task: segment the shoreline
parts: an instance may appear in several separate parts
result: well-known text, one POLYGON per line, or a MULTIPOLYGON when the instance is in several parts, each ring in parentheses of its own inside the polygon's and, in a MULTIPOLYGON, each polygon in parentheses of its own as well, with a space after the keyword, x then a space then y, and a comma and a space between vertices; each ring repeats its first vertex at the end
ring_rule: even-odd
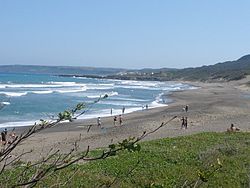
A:
MULTIPOLYGON (((165 93, 159 93, 159 96, 161 96, 161 100, 164 102, 156 102, 154 101, 150 103, 148 109, 152 109, 162 107, 168 106, 169 104, 173 103, 173 100, 170 98, 168 97, 170 96, 172 92, 176 92, 188 90, 192 90, 195 86, 189 83, 183 83, 186 84, 189 86, 188 88, 174 91, 165 91, 165 93), (154 102, 154 106, 153 104, 154 102)), ((126 111, 130 111, 123 114, 122 112, 120 113, 115 113, 111 115, 107 113, 108 114, 89 114, 83 115, 83 118, 79 118, 75 121, 83 121, 92 119, 96 119, 98 117, 104 118, 117 116, 121 114, 123 115, 142 111, 147 110, 146 107, 140 106, 136 107, 131 107, 126 109, 126 111), (85 118, 84 116, 90 116, 85 118), (95 117, 93 116, 96 115, 95 117)), ((36 120, 18 121, 4 122, 0 123, 0 129, 2 129, 6 128, 10 130, 14 128, 15 129, 20 129, 33 126, 35 122, 39 122, 39 119, 45 119, 46 121, 46 118, 40 118, 40 117, 36 120)), ((183 82, 174 81, 174 82, 181 83, 183 82)), ((111 109, 106 109, 107 111, 111 109)), ((116 109, 115 109, 116 111, 118 110, 116 109)), ((120 109, 121 111, 123 110, 121 109, 120 109)))
POLYGON ((138 137, 145 131, 149 131, 159 126, 162 122, 167 121, 176 115, 178 118, 143 140, 151 140, 169 137, 174 137, 193 134, 203 132, 219 132, 226 131, 232 122, 243 131, 250 131, 249 123, 250 121, 249 111, 250 107, 250 100, 241 96, 243 94, 249 94, 249 91, 242 90, 239 86, 240 82, 222 83, 207 83, 195 82, 189 83, 200 88, 198 89, 179 91, 172 92, 168 95, 172 101, 168 106, 155 108, 142 111, 138 111, 123 115, 124 123, 122 126, 113 126, 113 117, 108 117, 102 118, 102 124, 103 128, 96 126, 96 119, 82 120, 71 123, 63 123, 52 128, 43 131, 26 140, 20 147, 16 148, 15 152, 19 152, 32 149, 36 151, 32 157, 26 155, 25 160, 34 160, 44 155, 46 155, 50 148, 59 149, 62 153, 67 152, 71 149, 74 142, 78 140, 79 150, 84 151, 88 146, 93 149, 107 146, 112 143, 116 143, 124 139, 131 137, 138 137), (185 130, 181 129, 181 123, 180 119, 184 116, 188 116, 188 129, 185 130), (189 105, 189 111, 186 113, 181 110, 185 105, 189 105), (88 125, 93 125, 88 133, 88 125))

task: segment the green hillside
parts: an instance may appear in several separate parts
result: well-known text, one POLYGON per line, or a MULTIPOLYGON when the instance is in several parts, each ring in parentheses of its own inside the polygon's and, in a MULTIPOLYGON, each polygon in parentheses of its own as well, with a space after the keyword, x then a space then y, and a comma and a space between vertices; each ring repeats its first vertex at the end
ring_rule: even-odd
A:
POLYGON ((126 73, 122 75, 114 75, 108 77, 110 78, 124 79, 147 80, 157 80, 161 81, 180 80, 188 80, 192 81, 196 80, 201 81, 222 81, 239 80, 250 74, 250 55, 246 55, 235 61, 229 61, 222 63, 218 63, 214 65, 205 66, 193 68, 177 69, 148 69, 146 72, 145 69, 126 73))

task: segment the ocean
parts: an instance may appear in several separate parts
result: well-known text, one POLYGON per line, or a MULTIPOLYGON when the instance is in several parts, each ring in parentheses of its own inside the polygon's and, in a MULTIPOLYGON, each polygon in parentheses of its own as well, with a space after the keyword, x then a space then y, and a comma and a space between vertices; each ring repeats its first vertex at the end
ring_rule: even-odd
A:
POLYGON ((0 128, 9 127, 14 127, 32 125, 40 119, 48 119, 52 117, 57 117, 57 114, 62 111, 73 108, 77 103, 84 102, 88 105, 107 93, 109 97, 92 106, 85 114, 79 117, 80 119, 84 119, 110 116, 112 111, 112 115, 117 115, 122 113, 122 108, 125 107, 125 113, 129 113, 135 111, 144 110, 146 105, 150 108, 164 106, 172 101, 164 95, 174 91, 180 90, 195 89, 191 85, 174 82, 141 81, 121 80, 96 79, 90 78, 68 77, 63 77, 48 75, 22 74, 0 74, 0 128))

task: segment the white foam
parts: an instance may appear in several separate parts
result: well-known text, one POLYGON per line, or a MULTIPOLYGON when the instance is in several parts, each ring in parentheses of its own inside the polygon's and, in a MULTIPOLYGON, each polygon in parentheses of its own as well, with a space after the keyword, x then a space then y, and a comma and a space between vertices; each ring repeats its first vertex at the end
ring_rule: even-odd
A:
POLYGON ((131 101, 132 102, 124 101, 112 101, 107 100, 103 101, 100 101, 101 104, 111 105, 118 106, 138 106, 138 103, 134 103, 131 101))
POLYGON ((10 102, 0 102, 2 105, 10 105, 10 102))
POLYGON ((41 84, 2 84, 1 83, 0 88, 42 88, 57 87, 61 87, 61 85, 57 85, 41 84))
POLYGON ((118 92, 112 92, 114 91, 107 93, 99 95, 90 95, 86 97, 89 98, 98 98, 103 97, 107 94, 109 97, 112 96, 118 95, 118 92))
POLYGON ((73 87, 77 87, 75 86, 82 87, 86 87, 86 84, 82 83, 70 82, 55 82, 51 81, 53 82, 49 82, 47 83, 52 84, 53 87, 53 85, 56 86, 60 86, 73 87))
POLYGON ((19 97, 27 95, 28 93, 39 94, 49 94, 54 92, 61 93, 74 93, 79 92, 86 91, 86 88, 75 89, 67 88, 68 89, 64 89, 50 90, 39 90, 19 92, 0 92, 0 94, 3 94, 10 97, 19 97))
POLYGON ((154 108, 158 107, 169 106, 166 104, 161 103, 163 102, 162 99, 162 95, 163 97, 164 93, 160 93, 155 99, 156 100, 152 102, 149 107, 154 108))
POLYGON ((191 90, 198 89, 201 87, 192 86, 187 89, 191 90))
POLYGON ((132 98, 126 98, 118 97, 114 97, 113 99, 125 101, 130 101, 141 102, 145 102, 149 100, 140 99, 132 98))
POLYGON ((48 83, 43 84, 45 83, 39 84, 0 84, 0 88, 2 89, 7 88, 47 88, 64 87, 85 87, 86 85, 87 84, 72 82, 46 82, 48 83))
POLYGON ((2 123, 0 124, 0 128, 13 127, 17 127, 30 126, 34 125, 36 121, 24 121, 20 122, 10 122, 2 123))
POLYGON ((54 92, 51 90, 45 90, 43 91, 30 91, 31 93, 38 94, 49 94, 54 92))
POLYGON ((22 96, 27 95, 27 92, 0 92, 0 94, 3 94, 7 96, 14 97, 18 97, 22 96))
POLYGON ((63 93, 75 93, 79 92, 86 91, 86 88, 82 88, 80 89, 66 89, 54 90, 54 92, 63 93))
POLYGON ((139 107, 135 107, 131 108, 127 108, 125 111, 126 115, 128 113, 136 112, 134 111, 139 111, 143 108, 139 107))
POLYGON ((86 87, 91 90, 104 90, 113 89, 114 88, 114 84, 86 84, 86 87))
POLYGON ((158 103, 157 101, 153 101, 149 106, 149 108, 153 108, 160 107, 169 106, 166 104, 158 103))
POLYGON ((150 87, 139 85, 116 85, 113 87, 118 88, 133 89, 138 89, 153 90, 158 90, 161 88, 150 87))
POLYGON ((118 95, 118 92, 114 92, 112 91, 111 93, 107 93, 109 97, 110 96, 114 96, 118 95))
POLYGON ((86 97, 92 99, 96 98, 99 98, 103 95, 90 95, 86 97))
POLYGON ((112 83, 108 83, 106 84, 99 84, 97 85, 104 86, 114 86, 114 84, 112 83))
POLYGON ((156 81, 155 82, 149 81, 139 81, 125 80, 127 81, 122 81, 121 84, 126 85, 141 86, 155 87, 156 86, 160 83, 156 81))

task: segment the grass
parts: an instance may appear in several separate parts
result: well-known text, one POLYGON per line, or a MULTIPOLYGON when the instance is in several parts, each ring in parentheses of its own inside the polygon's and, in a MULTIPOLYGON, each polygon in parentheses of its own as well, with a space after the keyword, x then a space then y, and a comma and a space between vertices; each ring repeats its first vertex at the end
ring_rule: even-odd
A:
MULTIPOLYGON (((48 187, 58 183, 68 181, 60 186, 63 187, 152 187, 180 187, 184 185, 193 187, 198 179, 201 187, 249 187, 250 183, 250 133, 202 133, 196 135, 181 137, 163 139, 141 143, 142 148, 140 152, 135 152, 131 153, 123 151, 114 156, 104 160, 96 161, 85 164, 74 165, 49 177, 37 186, 41 187, 48 187), (219 164, 221 161, 222 165, 219 164)), ((98 153, 97 150, 94 154, 98 153)))

